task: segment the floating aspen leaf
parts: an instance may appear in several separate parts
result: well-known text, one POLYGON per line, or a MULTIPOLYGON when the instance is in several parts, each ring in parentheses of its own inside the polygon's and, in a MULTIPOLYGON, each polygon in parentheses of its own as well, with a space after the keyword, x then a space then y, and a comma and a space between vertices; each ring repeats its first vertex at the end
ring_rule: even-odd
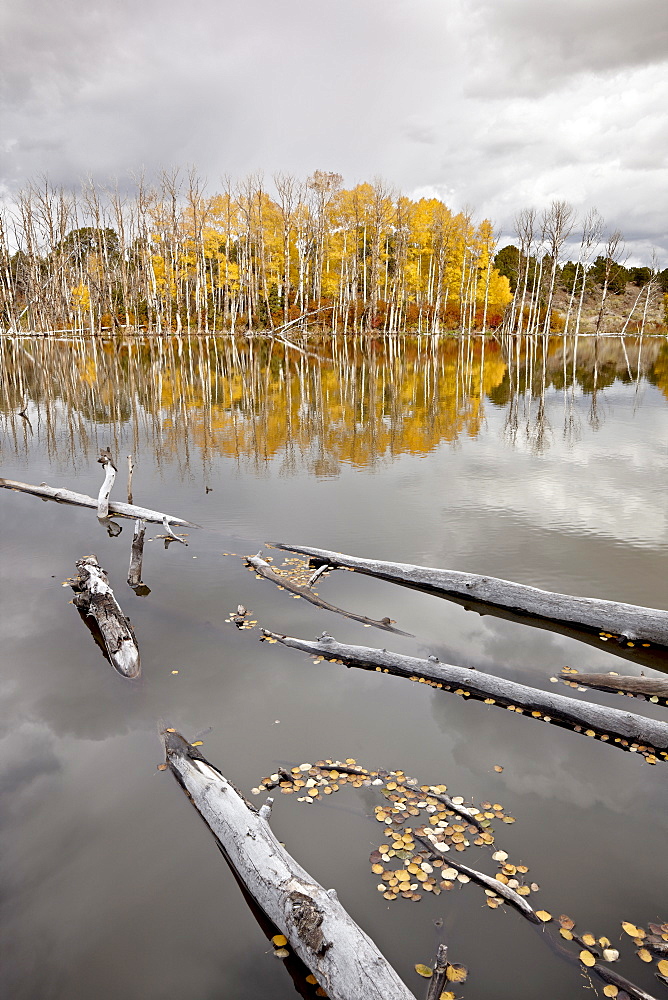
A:
POLYGON ((306 982, 311 985, 315 985, 317 984, 317 980, 315 976, 313 974, 309 974, 306 978, 306 982))
POLYGON ((579 955, 580 960, 585 966, 590 967, 595 966, 596 960, 593 954, 584 948, 579 955))
POLYGON ((174 733, 177 731, 173 728, 167 728, 165 731, 169 733, 174 733))
POLYGON ((281 934, 277 934, 271 938, 271 942, 278 948, 285 946, 287 943, 287 938, 281 934))
POLYGON ((455 982, 462 983, 466 981, 468 975, 468 971, 466 967, 460 964, 448 964, 446 970, 446 978, 448 982, 455 982))
POLYGON ((456 1000, 456 993, 449 991, 445 991, 440 994, 439 1000, 456 1000))
POLYGON ((540 911, 536 911, 536 914, 542 922, 546 923, 551 921, 553 919, 551 914, 547 911, 543 910, 538 910, 540 911))
POLYGON ((658 962, 657 965, 658 971, 664 976, 668 977, 668 960, 664 959, 658 962))
POLYGON ((168 766, 166 763, 162 763, 157 765, 157 769, 161 771, 167 770, 168 766))
POLYGON ((194 747, 201 746, 203 745, 203 741, 199 740, 191 743, 191 746, 194 747))
POLYGON ((415 964, 415 971, 421 976, 425 978, 431 978, 433 974, 433 969, 423 964, 415 964))
POLYGON ((326 992, 323 988, 319 986, 316 990, 315 993, 316 996, 324 997, 328 996, 326 992))
POLYGON ((648 949, 644 948, 641 948, 636 951, 637 956, 644 962, 648 963, 652 962, 652 956, 648 949))
POLYGON ((582 942, 588 947, 592 947, 596 945, 596 939, 594 935, 590 933, 586 933, 582 935, 582 942))
POLYGON ((575 923, 569 916, 565 915, 561 915, 559 918, 559 922, 562 927, 569 930, 573 930, 575 923))
POLYGON ((621 925, 623 930, 630 936, 633 938, 640 937, 644 937, 644 931, 633 924, 624 920, 621 925))
POLYGON ((561 927, 559 932, 562 937, 566 940, 573 940, 573 935, 571 931, 563 927, 561 927))
POLYGON ((290 953, 288 949, 284 948, 277 948, 273 953, 276 958, 283 959, 289 957, 290 953))
POLYGON ((603 994, 607 997, 617 997, 619 992, 618 987, 613 984, 607 984, 603 990, 603 994))
POLYGON ((504 772, 502 771, 504 770, 503 766, 497 765, 494 766, 494 771, 498 773, 504 772))

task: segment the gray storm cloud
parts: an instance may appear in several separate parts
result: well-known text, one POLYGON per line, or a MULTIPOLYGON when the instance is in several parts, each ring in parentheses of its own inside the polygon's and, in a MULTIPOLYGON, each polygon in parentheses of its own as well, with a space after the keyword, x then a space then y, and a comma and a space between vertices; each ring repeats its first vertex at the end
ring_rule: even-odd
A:
POLYGON ((668 7, 663 0, 640 0, 631 8, 620 0, 564 0, 559 5, 543 0, 379 0, 324 2, 252 0, 246 4, 204 0, 188 7, 170 0, 137 4, 107 0, 93 4, 77 0, 6 0, 3 9, 1 183, 6 199, 31 177, 46 174, 56 183, 76 186, 82 177, 125 180, 143 168, 150 177, 173 165, 194 164, 215 191, 224 173, 237 177, 257 169, 307 174, 318 168, 339 171, 348 185, 380 174, 402 191, 450 191, 452 207, 473 206, 509 233, 517 209, 563 197, 582 209, 596 204, 613 228, 621 228, 634 255, 647 258, 654 244, 668 256, 668 146, 665 109, 668 104, 668 7))

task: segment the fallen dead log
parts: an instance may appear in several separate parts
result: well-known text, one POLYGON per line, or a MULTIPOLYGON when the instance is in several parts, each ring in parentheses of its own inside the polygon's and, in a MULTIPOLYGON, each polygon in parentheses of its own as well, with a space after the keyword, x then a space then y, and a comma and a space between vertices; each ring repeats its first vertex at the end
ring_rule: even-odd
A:
POLYGON ((334 890, 325 890, 293 859, 275 837, 268 823, 270 805, 264 805, 258 812, 218 770, 175 731, 163 732, 167 765, 215 837, 229 865, 261 909, 286 937, 290 946, 309 968, 331 1000, 416 1000, 370 939, 352 919, 340 903, 334 890))
POLYGON ((129 586, 133 588, 140 588, 143 584, 141 579, 142 573, 144 540, 146 527, 144 519, 138 518, 135 523, 133 538, 131 548, 131 555, 127 579, 129 586))
POLYGON ((101 636, 109 659, 116 670, 125 677, 132 679, 138 677, 140 672, 140 657, 135 635, 129 620, 123 613, 116 600, 105 572, 100 566, 95 555, 77 561, 78 576, 68 581, 75 592, 73 603, 83 615, 94 620, 101 636))
POLYGON ((561 671, 558 676, 563 680, 578 685, 625 695, 630 694, 647 698, 662 699, 668 705, 668 680, 661 678, 653 678, 642 676, 624 676, 613 673, 590 674, 577 672, 570 669, 561 671))
POLYGON ((310 585, 304 586, 295 583, 286 576, 278 574, 259 554, 251 557, 245 557, 246 564, 254 569, 259 575, 290 592, 325 610, 330 611, 361 623, 401 635, 412 637, 412 634, 393 627, 393 624, 389 618, 376 620, 344 610, 328 603, 321 598, 311 589, 310 585))
POLYGON ((105 476, 103 483, 98 496, 98 502, 97 507, 99 519, 104 519, 108 517, 109 513, 109 497, 114 484, 116 472, 116 468, 112 460, 109 448, 100 452, 100 456, 97 461, 101 464, 104 470, 105 476))
POLYGON ((327 563, 334 568, 344 567, 368 575, 450 599, 457 599, 468 605, 480 604, 489 609, 498 608, 546 621, 557 623, 620 640, 633 649, 636 644, 649 643, 668 649, 668 611, 591 598, 583 598, 551 592, 501 579, 457 571, 361 558, 314 547, 273 543, 276 548, 302 554, 327 563))
MULTIPOLYGON (((63 488, 55 488, 44 485, 37 486, 2 478, 0 482, 0 487, 20 492, 25 492, 49 500, 80 506, 94 508, 98 508, 98 501, 92 497, 63 488)), ((109 502, 109 512, 115 516, 120 516, 134 519, 141 518, 149 522, 162 524, 165 517, 173 524, 178 526, 195 527, 199 526, 186 520, 146 508, 121 502, 109 502)))
POLYGON ((428 684, 433 687, 508 709, 597 738, 612 745, 642 753, 653 763, 660 759, 668 760, 668 724, 636 714, 545 691, 476 670, 439 662, 435 656, 425 659, 367 647, 340 643, 328 635, 314 642, 263 630, 264 635, 292 648, 350 666, 387 673, 428 684))

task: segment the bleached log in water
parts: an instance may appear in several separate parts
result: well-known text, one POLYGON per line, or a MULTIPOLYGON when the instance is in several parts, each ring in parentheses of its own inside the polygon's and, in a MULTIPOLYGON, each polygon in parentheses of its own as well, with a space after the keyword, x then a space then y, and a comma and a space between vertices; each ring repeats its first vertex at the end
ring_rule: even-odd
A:
POLYGON ((645 642, 668 648, 668 611, 593 598, 583 598, 548 591, 497 578, 457 571, 363 558, 309 546, 274 543, 276 548, 302 554, 327 563, 333 567, 345 567, 364 574, 448 598, 500 608, 586 630, 606 633, 632 644, 645 642))
POLYGON ((117 602, 105 572, 99 564, 96 556, 92 555, 77 561, 78 576, 69 582, 75 592, 74 603, 82 613, 93 618, 101 636, 110 661, 117 671, 125 677, 132 679, 140 674, 140 657, 137 642, 129 619, 125 616, 117 602))
POLYGON ((436 657, 423 659, 378 649, 340 643, 328 635, 315 642, 263 630, 265 635, 285 645, 315 656, 322 656, 332 661, 429 683, 432 687, 484 701, 488 704, 514 710, 530 717, 566 727, 623 748, 633 748, 658 759, 668 759, 668 724, 636 714, 545 691, 476 670, 439 662, 436 657))
MULTIPOLYGON (((86 507, 98 508, 98 501, 90 496, 78 493, 65 488, 55 488, 44 485, 37 486, 7 479, 0 478, 0 487, 34 495, 44 499, 86 507)), ((198 525, 178 517, 135 505, 119 502, 109 502, 109 511, 112 515, 126 517, 134 519, 141 518, 152 523, 162 524, 165 517, 173 524, 179 526, 198 527, 198 525)))
POLYGON ((416 1000, 372 941, 343 908, 334 890, 325 890, 294 860, 273 834, 268 821, 269 808, 265 806, 258 812, 224 776, 176 732, 167 730, 163 735, 168 766, 215 837, 228 863, 261 909, 287 938, 290 946, 308 967, 331 1000, 416 1000))

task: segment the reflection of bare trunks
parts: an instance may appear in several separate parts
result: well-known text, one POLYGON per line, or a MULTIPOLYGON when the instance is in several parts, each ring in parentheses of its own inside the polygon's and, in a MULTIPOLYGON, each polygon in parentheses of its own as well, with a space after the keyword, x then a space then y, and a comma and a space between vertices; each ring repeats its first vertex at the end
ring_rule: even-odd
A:
POLYGON ((77 561, 78 576, 69 582, 75 592, 74 603, 81 613, 93 619, 98 629, 110 662, 120 674, 128 678, 136 678, 140 672, 140 658, 136 638, 130 621, 123 613, 116 600, 105 572, 100 566, 95 555, 77 561))

